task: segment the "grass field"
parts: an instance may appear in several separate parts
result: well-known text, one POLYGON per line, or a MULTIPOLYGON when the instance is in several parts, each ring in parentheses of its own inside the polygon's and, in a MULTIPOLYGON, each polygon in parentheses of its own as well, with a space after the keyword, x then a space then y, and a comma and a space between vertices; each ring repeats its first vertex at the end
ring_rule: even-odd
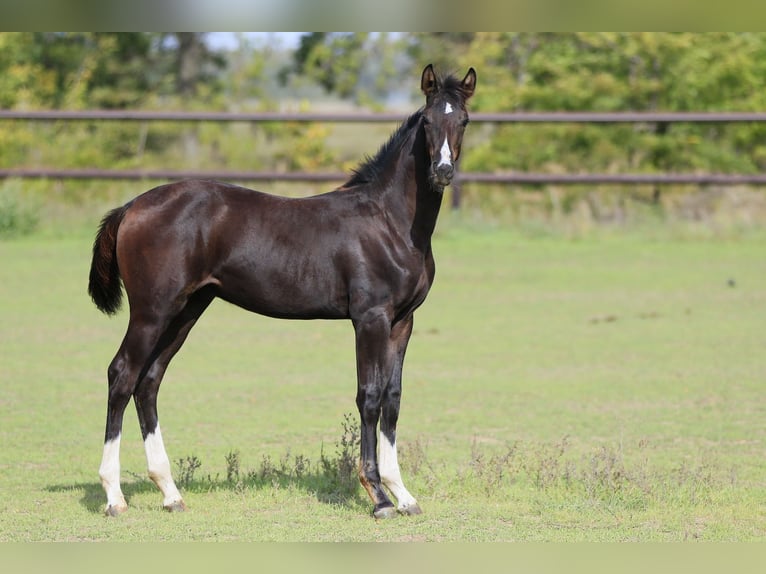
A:
POLYGON ((266 319, 218 302, 203 317, 168 371, 160 397, 160 416, 168 452, 180 475, 188 512, 172 516, 162 511, 160 494, 146 478, 143 450, 133 406, 128 406, 122 446, 122 477, 130 510, 116 520, 103 517, 104 496, 98 480, 106 402, 106 368, 122 336, 128 313, 109 320, 95 309, 85 293, 91 238, 34 236, 0 243, 0 541, 148 540, 345 541, 603 541, 764 540, 766 536, 766 242, 761 234, 725 240, 672 238, 670 234, 597 235, 576 240, 451 224, 440 229, 436 242, 437 282, 418 314, 405 368, 399 442, 404 480, 425 511, 421 516, 376 522, 361 488, 335 490, 320 462, 340 458, 346 413, 354 413, 355 376, 352 329, 348 322, 294 322, 266 319))

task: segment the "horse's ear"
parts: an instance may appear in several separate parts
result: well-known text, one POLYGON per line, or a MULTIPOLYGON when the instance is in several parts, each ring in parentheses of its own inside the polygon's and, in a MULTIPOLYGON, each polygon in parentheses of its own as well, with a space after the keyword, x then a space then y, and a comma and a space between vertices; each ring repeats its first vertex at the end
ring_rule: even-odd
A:
POLYGON ((428 64, 423 71, 421 79, 421 91, 428 97, 430 96, 438 90, 438 80, 431 64, 428 64))
POLYGON ((471 67, 462 81, 462 90, 466 95, 466 99, 470 98, 473 95, 476 85, 477 78, 476 73, 473 67, 471 67))

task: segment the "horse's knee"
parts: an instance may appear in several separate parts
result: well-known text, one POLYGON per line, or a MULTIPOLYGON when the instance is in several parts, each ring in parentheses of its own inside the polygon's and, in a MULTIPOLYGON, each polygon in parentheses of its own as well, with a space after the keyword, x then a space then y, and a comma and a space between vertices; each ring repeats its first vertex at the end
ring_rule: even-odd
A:
POLYGON ((382 398, 380 390, 376 388, 361 389, 357 396, 356 404, 363 424, 376 423, 380 416, 382 403, 382 398))

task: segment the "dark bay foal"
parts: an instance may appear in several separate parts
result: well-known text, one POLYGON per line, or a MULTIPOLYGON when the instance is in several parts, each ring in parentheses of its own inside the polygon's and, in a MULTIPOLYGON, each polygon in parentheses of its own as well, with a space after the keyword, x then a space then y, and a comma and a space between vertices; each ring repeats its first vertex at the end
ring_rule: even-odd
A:
POLYGON ((429 64, 422 73, 421 88, 426 98, 426 105, 407 119, 374 156, 361 165, 344 186, 328 193, 299 199, 278 197, 219 182, 183 181, 157 187, 105 215, 94 243, 88 290, 97 307, 109 315, 120 309, 123 286, 131 306, 127 332, 108 370, 108 401, 105 440, 100 476, 107 496, 106 514, 117 515, 128 508, 120 486, 119 452, 124 410, 133 397, 145 446, 149 475, 163 493, 165 508, 174 512, 186 508, 173 480, 158 421, 157 396, 166 367, 182 345, 194 324, 215 297, 266 316, 295 319, 350 319, 355 329, 358 383, 356 401, 361 419, 360 480, 374 504, 374 517, 421 513, 419 505, 403 484, 397 460, 396 429, 400 406, 402 365, 413 326, 413 313, 425 299, 435 276, 431 241, 445 186, 451 182, 468 118, 465 102, 473 95, 477 77, 472 67, 463 79, 437 76, 429 64), (397 500, 396 508, 383 487, 397 500), (380 444, 376 432, 380 421, 380 444))

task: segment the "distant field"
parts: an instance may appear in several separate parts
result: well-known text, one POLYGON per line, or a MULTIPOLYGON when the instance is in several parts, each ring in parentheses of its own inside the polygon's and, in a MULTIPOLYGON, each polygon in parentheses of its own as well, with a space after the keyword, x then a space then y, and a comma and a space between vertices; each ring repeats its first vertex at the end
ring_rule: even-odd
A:
POLYGON ((106 401, 106 368, 122 337, 128 313, 109 320, 98 312, 85 294, 91 238, 28 238, 0 243, 0 541, 144 540, 601 541, 765 540, 766 534, 766 348, 766 243, 761 236, 729 240, 653 238, 634 234, 576 240, 524 236, 504 229, 482 230, 456 224, 443 227, 436 240, 437 280, 428 300, 418 314, 405 368, 399 436, 404 480, 424 509, 424 515, 376 523, 360 486, 340 493, 327 486, 320 461, 337 456, 346 413, 354 413, 355 375, 352 328, 348 322, 294 322, 266 319, 218 302, 206 313, 169 369, 160 394, 160 417, 170 458, 187 479, 182 489, 190 511, 176 516, 162 512, 160 493, 145 479, 145 461, 133 405, 127 409, 122 451, 123 483, 131 510, 116 520, 102 517, 104 498, 98 479, 106 401))

